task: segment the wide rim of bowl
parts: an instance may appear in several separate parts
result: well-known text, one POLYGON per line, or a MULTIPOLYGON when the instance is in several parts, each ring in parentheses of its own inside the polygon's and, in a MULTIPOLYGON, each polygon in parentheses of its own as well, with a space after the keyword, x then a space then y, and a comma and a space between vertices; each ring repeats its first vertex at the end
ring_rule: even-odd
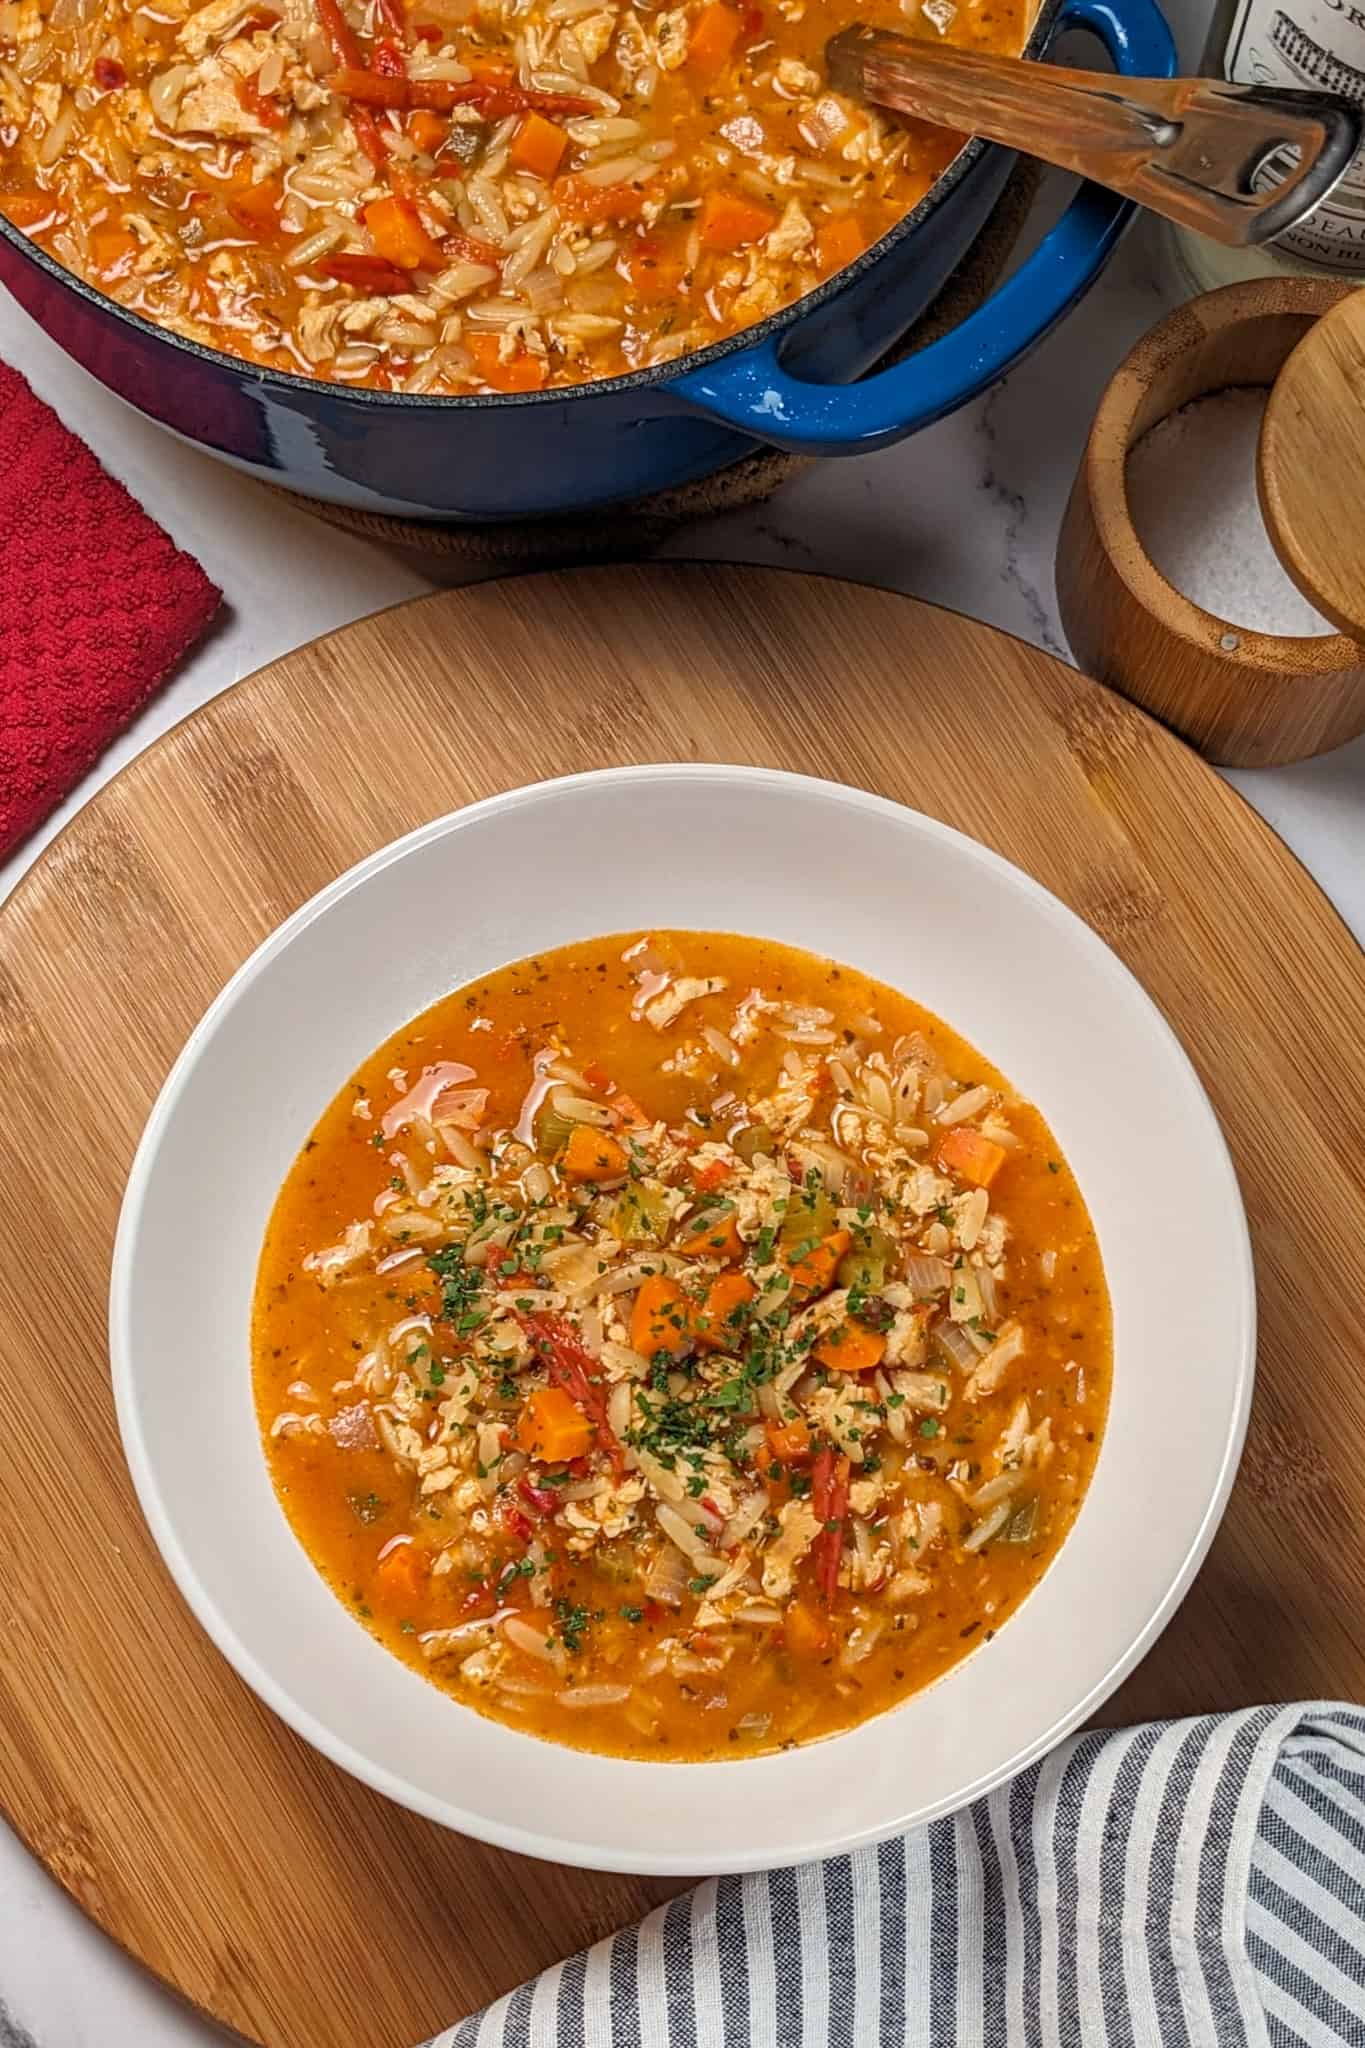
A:
MULTIPOLYGON (((204 344, 153 321, 114 300, 69 269, 0 214, 0 241, 95 310, 149 341, 163 343, 177 354, 264 390, 292 394, 324 392, 329 401, 373 411, 418 410, 522 409, 664 385, 770 340, 851 287, 922 224, 951 193, 984 154, 1000 146, 974 136, 965 143, 916 205, 850 265, 756 325, 665 364, 582 383, 522 393, 473 393, 465 395, 397 392, 333 383, 300 373, 279 370, 204 344)), ((1064 0, 1041 0, 1021 52, 1023 58, 1040 57, 1064 0)))
MULTIPOLYGON (((782 1852, 786 1863, 801 1864, 864 1847, 962 1808, 1008 1781, 1055 1746, 1103 1704, 1149 1651, 1180 1605, 1212 1545, 1235 1481, 1249 1419, 1255 1374, 1256 1294, 1250 1234, 1231 1155, 1207 1094, 1178 1036, 1136 976, 1090 926, 1031 874, 965 833, 897 801, 829 779, 736 764, 687 762, 630 765, 547 779, 504 791, 429 821, 362 859, 309 899, 264 939, 232 975, 193 1029, 155 1099, 129 1171, 113 1247, 109 1304, 110 1376, 123 1449, 144 1519, 177 1588, 210 1640, 262 1702, 313 1748, 360 1782, 427 1820, 505 1850, 580 1868, 670 1877, 697 1876, 696 1856, 649 1848, 626 1860, 589 1842, 529 1830, 431 1796, 342 1741, 292 1698, 224 1620, 201 1583, 166 1509, 142 1431, 131 1328, 133 1251, 160 1142, 204 1044, 246 989, 307 926, 386 867, 424 844, 561 792, 636 783, 682 781, 800 791, 906 824, 975 861, 1061 926, 1144 1019, 1184 1071, 1198 1105, 1200 1142, 1225 1181, 1242 1326, 1228 1341, 1236 1351, 1233 1397, 1217 1474, 1178 1568, 1127 1647, 1067 1710, 966 1786, 956 1786, 941 1799, 852 1830, 812 1832, 782 1852)), ((769 1869, 774 1859, 759 1846, 727 1857, 726 1872, 769 1869)), ((611 1759, 645 1786, 649 1773, 689 1768, 676 1762, 611 1759)), ((737 1774, 768 1759, 726 1763, 737 1774)), ((841 1739, 836 1734, 808 1747, 821 1750, 841 1739)))

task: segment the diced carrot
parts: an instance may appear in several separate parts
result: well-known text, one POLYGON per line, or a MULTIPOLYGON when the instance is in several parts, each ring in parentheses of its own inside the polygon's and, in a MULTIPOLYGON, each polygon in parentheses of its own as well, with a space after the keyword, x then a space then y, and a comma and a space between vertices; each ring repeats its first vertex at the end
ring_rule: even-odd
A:
POLYGON ((17 227, 24 229, 34 225, 54 212, 58 203, 54 195, 39 190, 29 192, 17 191, 0 194, 0 211, 17 227))
POLYGON ((132 233, 116 223, 107 222, 91 230, 90 243, 93 269, 102 276, 107 277, 124 267, 141 246, 132 233))
POLYGON ((602 1390, 599 1362, 587 1351, 577 1330, 565 1317, 545 1313, 519 1313, 519 1318, 536 1354, 546 1368, 551 1384, 563 1389, 596 1429, 598 1444, 607 1451, 618 1478, 624 1470, 624 1451, 610 1424, 606 1397, 602 1390))
POLYGON ((953 1126, 943 1136, 938 1147, 937 1162, 945 1171, 982 1188, 988 1188, 1008 1156, 1005 1148, 981 1133, 961 1126, 953 1126))
POLYGON ((814 1657, 827 1653, 831 1646, 831 1634, 827 1623, 817 1607, 805 1600, 795 1599, 789 1603, 783 1618, 782 1633, 785 1646, 793 1655, 814 1657))
POLYGON ((542 388, 548 375, 548 368, 544 358, 524 350, 504 360, 501 355, 498 336, 493 334, 468 335, 466 342, 482 380, 496 390, 506 392, 533 391, 542 388))
POLYGON ((532 1393, 514 1431, 516 1446, 529 1456, 551 1463, 565 1463, 573 1458, 586 1455, 592 1447, 593 1435, 591 1424, 566 1391, 559 1386, 547 1386, 532 1393))
POLYGON ((509 161, 546 182, 554 177, 569 140, 566 129, 535 111, 526 113, 509 148, 509 161))
POLYGON ((846 215, 823 223, 817 231, 816 238, 817 265, 821 279, 826 278, 845 268, 861 255, 866 245, 862 231, 851 216, 846 215))
POLYGON ((766 1421, 765 1433, 771 1457, 784 1464, 802 1464, 809 1461, 812 1453, 812 1432, 802 1417, 797 1416, 786 1422, 766 1421))
POLYGON ((374 241, 376 253, 382 258, 405 270, 440 270, 444 264, 442 250, 426 231, 414 204, 405 198, 390 196, 371 202, 364 210, 364 223, 374 241))
POLYGON ((871 1371, 882 1359, 886 1346, 884 1337, 851 1320, 841 1324, 824 1336, 814 1347, 814 1357, 829 1369, 853 1373, 871 1371))
POLYGON ((708 247, 725 251, 734 251, 762 240, 777 223, 777 215, 772 210, 739 194, 712 189, 705 197, 700 217, 700 239, 708 247))
POLYGON ((693 1336, 689 1303, 678 1284, 666 1275, 655 1275, 645 1279, 637 1291, 631 1317, 630 1334, 631 1347, 649 1361, 660 1353, 683 1354, 689 1347, 693 1336))
POLYGON ((690 67, 713 76, 721 70, 729 59, 743 29, 743 17, 721 0, 710 0, 698 17, 691 33, 686 60, 690 67))
POLYGON ((793 1288, 805 1293, 821 1293, 831 1285, 839 1260, 850 1247, 852 1240, 849 1230, 839 1228, 788 1264, 788 1271, 793 1288))
POLYGON ((611 221, 623 222, 640 217, 648 196, 645 188, 626 182, 608 186, 594 185, 579 177, 570 175, 557 179, 553 188, 555 203, 563 219, 582 225, 611 221))
POLYGON ((616 1179, 626 1174, 629 1167, 629 1156, 625 1148, 610 1134, 587 1124, 574 1124, 559 1165, 568 1180, 592 1182, 616 1179))
POLYGON ((281 179, 271 177, 254 183, 245 182, 230 189, 226 202, 228 211, 241 225, 255 232, 272 232, 278 228, 284 193, 281 179))
POLYGON ((414 1543, 406 1542, 394 1546, 380 1559, 376 1572, 376 1582, 386 1595, 396 1599, 414 1599, 423 1591, 425 1579, 421 1557, 414 1543))
POLYGON ((726 1161, 718 1159, 711 1161, 693 1174, 693 1184, 698 1192, 711 1192, 725 1185, 731 1177, 732 1169, 726 1161))
POLYGON ((716 1276, 708 1289, 700 1310, 694 1314, 691 1327, 696 1344, 706 1350, 734 1349, 740 1334, 738 1327, 742 1311, 755 1297, 756 1291, 752 1282, 742 1273, 727 1273, 716 1276))
POLYGON ((676 1251, 685 1256, 716 1257, 728 1262, 739 1259, 743 1253, 743 1245, 733 1208, 722 1209, 710 1208, 699 1217, 687 1220, 675 1246, 676 1251))
POLYGON ((405 125, 407 134, 418 150, 425 154, 435 155, 447 138, 449 131, 448 123, 437 114, 419 109, 409 114, 405 125))

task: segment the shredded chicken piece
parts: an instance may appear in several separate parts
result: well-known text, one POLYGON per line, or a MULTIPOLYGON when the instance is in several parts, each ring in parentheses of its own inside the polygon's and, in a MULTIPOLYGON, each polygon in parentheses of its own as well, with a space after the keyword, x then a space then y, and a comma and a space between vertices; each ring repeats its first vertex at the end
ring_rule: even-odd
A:
POLYGON ((348 1224, 339 1244, 306 1254, 302 1262, 305 1270, 316 1274, 325 1286, 356 1266, 370 1253, 373 1243, 373 1224, 368 1220, 348 1224))
POLYGON ((687 8, 681 7, 660 12, 655 18, 655 33, 660 69, 671 71, 681 68, 687 57, 691 31, 687 8))
POLYGON ((650 1026, 661 1031, 672 1025, 687 1006, 696 1001, 725 990, 728 984, 724 977, 703 977, 683 976, 678 978, 644 1004, 642 1014, 650 1026))
POLYGON ((822 82, 819 74, 798 59, 792 58, 783 58, 776 64, 775 75, 777 85, 791 97, 813 96, 821 90, 822 82))
MULTIPOLYGON (((185 86, 176 112, 175 127, 177 133, 203 133, 226 139, 265 137, 272 133, 267 124, 245 106, 238 95, 237 86, 244 73, 228 69, 228 54, 225 50, 219 56, 205 58, 196 66, 185 86)), ((235 45, 229 49, 246 47, 254 65, 254 55, 247 46, 235 45)))
POLYGON ((779 1514, 779 1533, 764 1558, 762 1569, 762 1586, 769 1598, 780 1600, 788 1598, 793 1589, 795 1567, 807 1553, 820 1531, 820 1525, 812 1509, 805 1500, 795 1499, 785 1503, 779 1514))

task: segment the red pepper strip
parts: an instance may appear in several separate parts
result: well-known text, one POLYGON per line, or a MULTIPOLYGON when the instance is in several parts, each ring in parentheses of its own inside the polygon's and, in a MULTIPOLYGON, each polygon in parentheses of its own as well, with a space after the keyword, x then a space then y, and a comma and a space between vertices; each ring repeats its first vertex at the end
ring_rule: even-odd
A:
POLYGON ((850 1472, 850 1461, 846 1455, 837 1457, 830 1445, 823 1445, 812 1465, 812 1507, 820 1526, 811 1554, 818 1584, 827 1601, 832 1604, 837 1594, 838 1573, 842 1555, 844 1524, 847 1516, 850 1472))
POLYGON ((335 91, 362 105, 398 109, 407 105, 408 81, 404 75, 383 75, 360 66, 341 68, 327 81, 335 91))
POLYGON ((94 82, 99 90, 107 92, 122 88, 127 82, 127 74, 123 65, 117 60, 101 55, 94 60, 93 71, 94 82))
POLYGON ((387 78, 406 80, 406 64, 403 51, 398 42, 391 39, 386 39, 374 44, 371 69, 374 73, 387 78))
POLYGON ((523 1314, 519 1319, 533 1347, 545 1364, 551 1383, 560 1385, 595 1427, 599 1446, 607 1452, 617 1477, 624 1471, 624 1451, 608 1421, 606 1401, 595 1375, 597 1364, 565 1317, 547 1314, 523 1314))
POLYGON ((362 46, 358 37, 345 19, 338 0, 315 0, 320 23, 339 66, 364 70, 365 62, 362 46))
POLYGON ((553 1489, 533 1486, 530 1481, 523 1477, 517 1481, 517 1491, 519 1496, 533 1512, 539 1516, 548 1516, 553 1514, 559 1506, 559 1497, 553 1489))
POLYGON ((503 1519, 506 1525, 521 1542, 528 1545, 534 1538, 534 1526, 527 1516, 515 1508, 508 1507, 503 1510, 503 1519))
POLYGON ((446 236, 443 244, 445 252, 453 260, 460 260, 488 266, 496 269, 500 267, 503 254, 493 245, 461 230, 455 230, 446 236))
POLYGON ((280 109, 271 99, 260 93, 254 76, 238 80, 236 88, 236 95, 242 108, 268 128, 278 129, 284 125, 284 117, 280 109))
POLYGON ((653 1121, 633 1097, 618 1088, 614 1093, 607 1106, 614 1126, 619 1129, 626 1128, 641 1130, 648 1129, 653 1121))
POLYGON ((512 114, 537 111, 547 115, 577 116, 593 113, 595 104, 577 95, 534 90, 495 77, 456 83, 438 80, 408 80, 408 105, 438 112, 451 112, 456 105, 473 104, 487 119, 500 119, 512 114))
POLYGON ((388 161, 388 155, 382 141, 379 127, 373 112, 362 106, 351 106, 351 119, 357 142, 377 172, 382 172, 388 161))
POLYGON ((372 296, 392 296, 409 292, 413 289, 411 275, 381 258, 364 254, 339 254, 325 259, 317 267, 326 275, 339 282, 354 286, 372 296))
POLYGON ((327 81, 333 90, 360 105, 399 109, 405 107, 448 113, 459 105, 472 105, 487 119, 500 119, 512 114, 538 111, 546 115, 576 116, 593 113, 594 103, 580 96, 525 88, 501 77, 452 81, 407 78, 378 69, 367 69, 358 55, 355 61, 344 63, 327 81))
POLYGON ((408 27, 406 12, 401 0, 377 0, 377 14, 388 24, 399 43, 407 43, 408 27))

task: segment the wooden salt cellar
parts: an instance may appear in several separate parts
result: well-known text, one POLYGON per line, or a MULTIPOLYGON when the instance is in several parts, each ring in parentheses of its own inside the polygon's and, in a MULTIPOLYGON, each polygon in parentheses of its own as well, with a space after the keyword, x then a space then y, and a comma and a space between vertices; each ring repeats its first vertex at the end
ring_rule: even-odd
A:
POLYGON ((1365 581, 1365 297, 1341 282, 1294 276, 1253 280, 1204 295, 1170 315, 1140 340, 1118 370, 1101 400, 1063 522, 1055 565, 1059 610, 1072 650, 1080 667, 1136 702, 1222 765, 1261 766, 1298 760, 1341 744, 1365 729, 1365 611, 1360 594, 1341 600, 1365 581), (1269 534, 1287 572, 1318 610, 1351 632, 1299 637, 1253 631, 1205 611, 1174 588, 1156 568, 1135 532, 1128 505, 1125 470, 1129 451, 1159 421, 1193 401, 1228 387, 1274 387, 1260 447, 1259 484, 1269 534))

